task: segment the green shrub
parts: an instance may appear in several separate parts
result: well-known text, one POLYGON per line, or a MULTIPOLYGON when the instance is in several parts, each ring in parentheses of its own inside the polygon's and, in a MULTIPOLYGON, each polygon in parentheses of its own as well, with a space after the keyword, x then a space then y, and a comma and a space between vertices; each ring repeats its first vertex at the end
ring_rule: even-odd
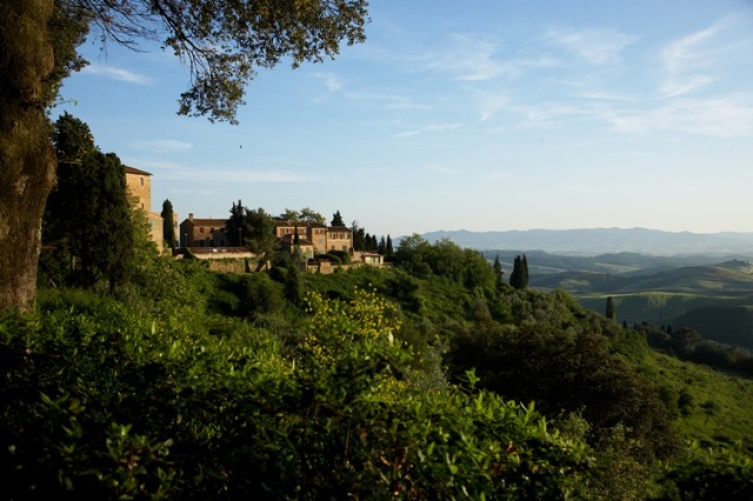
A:
POLYGON ((692 442, 676 460, 665 465, 660 483, 663 489, 662 494, 656 499, 669 500, 706 500, 729 499, 753 499, 753 458, 734 448, 705 449, 696 442, 692 442))
POLYGON ((532 410, 483 392, 476 394, 456 390, 430 391, 411 383, 411 355, 393 335, 401 327, 392 307, 371 293, 355 292, 353 302, 309 299, 309 317, 296 348, 283 357, 274 338, 241 322, 225 318, 219 337, 201 325, 186 325, 173 316, 136 314, 115 300, 91 295, 59 297, 35 317, 4 313, 0 319, 0 359, 3 369, 0 396, 0 476, 4 481, 4 495, 11 498, 56 497, 216 499, 241 498, 283 499, 294 498, 431 498, 470 497, 563 499, 589 486, 591 457, 587 445, 550 430, 545 420, 532 410))

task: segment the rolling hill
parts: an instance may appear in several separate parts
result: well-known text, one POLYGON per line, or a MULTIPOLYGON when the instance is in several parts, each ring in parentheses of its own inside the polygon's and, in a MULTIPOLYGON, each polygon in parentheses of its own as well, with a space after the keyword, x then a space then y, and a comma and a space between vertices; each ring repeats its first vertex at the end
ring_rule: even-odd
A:
POLYGON ((620 228, 599 228, 595 229, 500 231, 477 232, 465 230, 428 232, 422 235, 429 243, 446 238, 461 246, 480 250, 507 249, 522 251, 542 250, 550 253, 584 255, 630 252, 662 256, 696 254, 734 254, 753 255, 753 233, 743 233, 725 232, 706 234, 686 232, 670 232, 641 228, 624 229, 620 228))

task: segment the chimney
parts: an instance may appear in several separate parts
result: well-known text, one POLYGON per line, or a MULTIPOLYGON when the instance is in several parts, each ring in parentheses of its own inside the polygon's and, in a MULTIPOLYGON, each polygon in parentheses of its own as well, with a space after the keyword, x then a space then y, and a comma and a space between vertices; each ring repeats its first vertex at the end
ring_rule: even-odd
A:
POLYGON ((193 213, 189 213, 189 221, 193 221, 193 213))

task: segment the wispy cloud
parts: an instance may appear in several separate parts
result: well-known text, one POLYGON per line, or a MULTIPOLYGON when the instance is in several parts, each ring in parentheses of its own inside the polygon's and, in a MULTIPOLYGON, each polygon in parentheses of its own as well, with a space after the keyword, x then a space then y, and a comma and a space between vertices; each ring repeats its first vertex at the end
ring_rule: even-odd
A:
POLYGON ((83 68, 82 72, 106 77, 114 80, 137 84, 140 85, 147 85, 151 83, 152 79, 146 76, 124 69, 106 65, 96 64, 92 64, 83 68))
POLYGON ((319 181, 315 176, 303 175, 280 168, 257 169, 235 168, 219 168, 212 166, 201 168, 170 161, 128 158, 125 163, 142 169, 160 171, 159 175, 161 179, 192 183, 197 182, 207 185, 222 183, 240 184, 253 183, 302 183, 319 181))
POLYGON ((318 79, 324 82, 326 87, 329 92, 335 92, 339 91, 343 88, 344 84, 343 80, 338 76, 333 73, 320 72, 313 75, 313 76, 318 79))
POLYGON ((398 110, 416 109, 423 110, 431 109, 431 105, 419 103, 407 97, 400 95, 375 92, 361 91, 359 92, 348 92, 346 96, 350 99, 360 101, 373 101, 382 103, 384 108, 398 110))
POLYGON ((311 176, 304 176, 299 174, 281 170, 267 169, 258 170, 244 169, 221 169, 209 168, 205 169, 187 169, 180 172, 180 180, 197 181, 208 183, 232 183, 236 184, 255 183, 300 183, 316 181, 317 179, 311 176))
POLYGON ((185 169, 186 167, 179 163, 171 161, 162 160, 131 158, 124 159, 125 164, 145 170, 176 171, 185 169))
POLYGON ((451 39, 449 46, 444 49, 423 55, 423 69, 431 71, 436 71, 449 74, 454 79, 464 81, 483 81, 492 80, 499 77, 512 78, 519 78, 528 68, 554 67, 558 64, 555 60, 545 57, 522 57, 504 58, 501 53, 502 49, 500 42, 493 37, 468 34, 454 34, 451 39))
POLYGON ((637 41, 638 37, 622 33, 614 29, 604 28, 595 28, 578 30, 559 28, 550 28, 545 32, 544 39, 548 42, 562 48, 566 51, 594 64, 600 65, 614 63, 620 60, 621 53, 624 49, 637 41))
POLYGON ((227 171, 211 172, 211 179, 214 180, 244 183, 300 183, 316 181, 317 179, 311 176, 303 176, 299 174, 289 172, 272 170, 250 171, 235 170, 233 171, 227 171))
POLYGON ((630 111, 626 110, 618 111, 602 115, 619 130, 633 133, 663 131, 674 131, 721 138, 753 137, 753 100, 740 96, 733 96, 713 99, 676 99, 664 105, 647 110, 630 111))
POLYGON ((511 108, 512 104, 511 99, 507 92, 499 92, 497 93, 487 93, 480 98, 480 119, 483 121, 489 120, 498 113, 511 108))
POLYGON ((714 81, 713 70, 719 62, 729 58, 729 54, 733 52, 739 52, 740 48, 737 42, 726 42, 722 39, 726 33, 734 29, 735 21, 731 18, 725 18, 716 22, 707 28, 674 41, 666 45, 662 51, 662 59, 666 73, 666 78, 661 86, 660 91, 663 97, 672 97, 688 94, 706 87, 714 81))
POLYGON ((516 101, 505 91, 482 94, 478 97, 481 121, 488 121, 502 114, 506 115, 506 121, 514 123, 517 128, 553 127, 564 121, 565 117, 572 117, 589 114, 589 107, 550 101, 531 104, 521 101, 516 101))
POLYGON ((188 151, 193 149, 194 145, 188 142, 178 140, 164 139, 162 140, 152 140, 136 141, 133 145, 134 148, 141 149, 156 153, 178 153, 188 151))
POLYGON ((403 138, 412 137, 428 133, 442 132, 456 129, 460 127, 460 124, 447 124, 440 123, 436 124, 432 124, 425 127, 404 132, 396 134, 394 138, 403 138))

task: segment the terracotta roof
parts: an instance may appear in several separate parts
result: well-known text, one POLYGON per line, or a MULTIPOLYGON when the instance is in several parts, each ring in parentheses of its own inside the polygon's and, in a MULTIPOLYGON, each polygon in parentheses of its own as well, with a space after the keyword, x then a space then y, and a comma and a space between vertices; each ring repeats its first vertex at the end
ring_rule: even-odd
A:
POLYGON ((227 221, 227 219, 206 219, 194 218, 192 219, 186 219, 180 224, 187 223, 191 223, 195 226, 214 227, 225 228, 227 221))
POLYGON ((127 174, 146 175, 151 176, 152 174, 148 172, 128 166, 124 166, 127 174))
POLYGON ((308 221, 303 222, 301 221, 296 222, 294 221, 288 221, 277 219, 275 219, 275 227, 318 227, 325 228, 327 225, 316 222, 308 221))

